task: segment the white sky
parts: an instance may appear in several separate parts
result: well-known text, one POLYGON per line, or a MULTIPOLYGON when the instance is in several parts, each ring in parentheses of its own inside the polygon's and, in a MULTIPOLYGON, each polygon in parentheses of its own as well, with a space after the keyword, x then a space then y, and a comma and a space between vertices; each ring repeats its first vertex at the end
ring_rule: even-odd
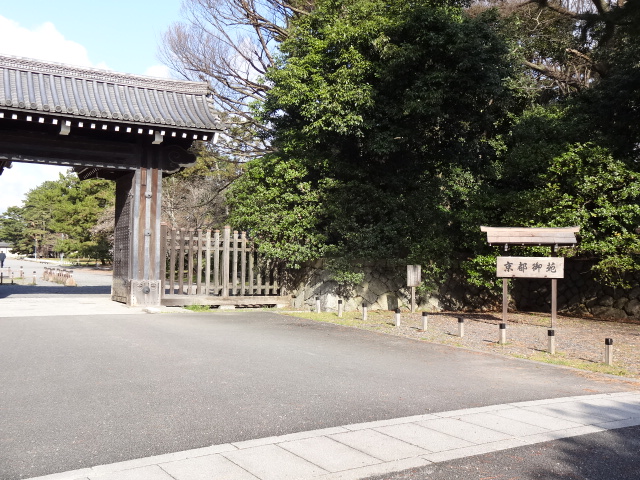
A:
MULTIPOLYGON (((70 64, 159 77, 170 77, 170 70, 157 59, 157 51, 162 35, 172 22, 179 20, 180 0, 112 0, 106 1, 84 0, 0 0, 0 54, 19 56, 70 64)), ((25 194, 45 181, 57 179, 66 168, 53 166, 13 163, 13 167, 4 171, 0 177, 0 215, 10 206, 20 206, 25 194)))

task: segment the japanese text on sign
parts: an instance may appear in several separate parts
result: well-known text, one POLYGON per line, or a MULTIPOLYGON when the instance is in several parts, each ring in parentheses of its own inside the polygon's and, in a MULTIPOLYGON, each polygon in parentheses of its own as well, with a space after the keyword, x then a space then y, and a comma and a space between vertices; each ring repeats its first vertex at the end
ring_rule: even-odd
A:
POLYGON ((560 257, 497 257, 497 277, 522 278, 564 278, 564 258, 560 257))

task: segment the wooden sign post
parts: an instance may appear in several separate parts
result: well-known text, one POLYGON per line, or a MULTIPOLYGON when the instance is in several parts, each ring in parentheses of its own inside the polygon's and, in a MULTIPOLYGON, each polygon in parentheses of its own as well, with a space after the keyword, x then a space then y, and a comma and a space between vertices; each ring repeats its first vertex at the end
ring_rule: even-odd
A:
POLYGON ((421 281, 421 265, 407 265, 407 284, 411 289, 411 313, 415 312, 416 307, 415 296, 415 288, 420 285, 421 281))
POLYGON ((489 245, 503 245, 506 252, 510 245, 533 246, 547 246, 552 248, 552 257, 497 257, 497 278, 503 278, 503 321, 506 322, 508 305, 508 278, 551 278, 552 295, 551 304, 551 328, 554 328, 557 312, 557 278, 564 278, 564 258, 555 256, 557 251, 558 247, 574 247, 577 243, 576 234, 580 231, 580 227, 490 227, 482 226, 481 231, 486 233, 489 245))

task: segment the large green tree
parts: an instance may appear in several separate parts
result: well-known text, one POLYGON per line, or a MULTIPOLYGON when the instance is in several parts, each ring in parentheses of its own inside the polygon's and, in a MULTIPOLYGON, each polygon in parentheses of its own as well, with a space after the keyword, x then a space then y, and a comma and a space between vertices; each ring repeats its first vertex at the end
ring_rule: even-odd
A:
POLYGON ((269 89, 259 107, 263 122, 273 128, 267 139, 274 152, 252 162, 231 192, 232 222, 260 240, 264 251, 293 265, 325 255, 349 259, 390 257, 423 264, 434 274, 461 263, 470 281, 489 286, 496 280, 493 270, 495 251, 486 246, 478 227, 482 224, 501 226, 581 226, 581 245, 573 254, 594 260, 594 270, 610 285, 625 285, 624 274, 639 268, 638 164, 640 55, 638 40, 640 0, 494 1, 477 2, 435 1, 320 0, 309 14, 294 20, 280 49, 282 55, 264 77, 269 89))
POLYGON ((273 254, 294 264, 322 255, 356 258, 418 258, 443 264, 451 251, 464 250, 470 240, 468 208, 495 161, 494 138, 508 126, 507 112, 521 108, 522 100, 510 86, 510 79, 517 77, 507 43, 500 33, 498 16, 492 11, 473 17, 465 14, 466 1, 423 1, 334 0, 317 2, 312 12, 294 22, 288 38, 281 45, 282 56, 265 77, 271 87, 260 112, 273 129, 271 140, 276 152, 249 164, 247 172, 233 188, 231 199, 233 224, 249 229, 273 254))
MULTIPOLYGON (((493 212, 493 226, 580 226, 579 248, 566 250, 561 254, 578 256, 593 261, 593 269, 603 282, 615 286, 628 286, 628 273, 639 268, 640 239, 635 231, 640 222, 638 206, 638 153, 637 146, 639 61, 638 36, 638 0, 623 2, 603 2, 599 0, 532 2, 510 0, 491 3, 500 5, 505 19, 505 31, 517 46, 514 51, 526 73, 522 87, 531 90, 534 103, 521 114, 515 117, 509 133, 501 138, 502 146, 493 179, 485 183, 483 196, 488 202, 476 202, 473 208, 493 212)), ((496 253, 480 247, 468 261, 468 273, 474 282, 487 285, 494 281, 493 263, 496 253)), ((522 254, 542 253, 520 248, 522 254)))

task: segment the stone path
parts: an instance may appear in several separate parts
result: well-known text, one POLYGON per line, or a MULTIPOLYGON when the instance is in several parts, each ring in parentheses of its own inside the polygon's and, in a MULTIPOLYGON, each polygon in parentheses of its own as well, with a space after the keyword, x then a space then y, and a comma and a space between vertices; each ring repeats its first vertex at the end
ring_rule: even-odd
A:
POLYGON ((602 431, 640 425, 640 392, 620 392, 616 393, 559 398, 497 405, 358 424, 225 444, 39 477, 36 480, 200 480, 211 479, 238 480, 356 480, 375 475, 389 473, 465 457, 602 431))

